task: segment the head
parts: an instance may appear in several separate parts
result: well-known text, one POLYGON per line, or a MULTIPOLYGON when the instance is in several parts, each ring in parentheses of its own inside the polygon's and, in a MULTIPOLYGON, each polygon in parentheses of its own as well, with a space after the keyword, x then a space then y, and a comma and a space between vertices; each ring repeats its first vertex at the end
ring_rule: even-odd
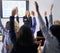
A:
POLYGON ((31 15, 34 16, 35 15, 34 11, 31 11, 31 15))
POLYGON ((44 14, 45 17, 47 15, 47 11, 45 11, 44 14))
POLYGON ((50 29, 52 33, 57 39, 60 43, 60 25, 52 25, 50 28, 50 29))
POLYGON ((5 28, 8 30, 10 29, 10 21, 7 21, 6 24, 5 28))
POLYGON ((18 41, 21 43, 19 44, 26 45, 31 45, 33 42, 33 38, 31 29, 23 25, 19 30, 19 36, 18 41))
POLYGON ((54 23, 54 25, 60 25, 60 21, 59 20, 55 20, 54 23))
POLYGON ((30 15, 30 13, 27 9, 25 16, 29 17, 30 15))

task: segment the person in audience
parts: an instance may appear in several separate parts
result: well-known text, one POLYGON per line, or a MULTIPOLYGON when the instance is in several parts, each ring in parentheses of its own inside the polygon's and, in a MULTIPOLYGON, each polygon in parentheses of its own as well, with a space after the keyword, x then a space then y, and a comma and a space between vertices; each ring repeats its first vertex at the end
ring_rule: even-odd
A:
POLYGON ((47 28, 48 30, 49 22, 48 24, 47 12, 46 11, 44 12, 45 20, 47 28))
POLYGON ((36 30, 36 19, 34 11, 31 11, 31 16, 32 14, 31 18, 32 16, 32 25, 31 29, 33 34, 33 36, 36 30))
POLYGON ((50 10, 49 21, 49 29, 53 24, 53 17, 52 12, 53 8, 53 4, 51 4, 50 10))
MULTIPOLYGON (((18 13, 16 12, 16 14, 14 15, 14 13, 11 14, 15 16, 12 16, 12 17, 10 16, 11 18, 10 18, 10 31, 9 30, 10 37, 13 44, 13 45, 16 43, 16 40, 18 38, 18 35, 17 35, 19 30, 19 25, 18 25, 18 22, 15 23, 15 19, 13 20, 12 17, 15 17, 16 14, 18 13), (13 26, 15 26, 14 28, 13 26), (13 24, 15 24, 13 25, 13 24), (13 21, 13 22, 12 21, 13 21), (14 32, 15 31, 15 32, 14 32), (13 34, 13 35, 12 34, 13 34)), ((17 9, 14 10, 17 11, 17 9)))
POLYGON ((9 32, 9 23, 11 22, 7 21, 6 23, 6 27, 4 28, 2 24, 1 19, 0 20, 0 30, 2 31, 3 39, 2 38, 3 42, 2 49, 2 53, 10 53, 11 50, 13 45, 10 39, 9 32))
MULTIPOLYGON (((13 44, 10 38, 9 32, 10 26, 10 21, 7 21, 6 23, 6 27, 4 28, 2 24, 1 19, 0 20, 0 29, 2 33, 3 36, 2 41, 3 45, 2 46, 2 53, 10 53, 13 46, 13 44)), ((14 26, 16 31, 18 30, 18 24, 15 20, 14 26)), ((16 33, 17 35, 17 32, 16 33)), ((17 37, 17 36, 16 35, 16 37, 17 37)))
POLYGON ((54 23, 54 25, 58 25, 59 24, 60 26, 60 21, 59 20, 55 20, 54 23))
MULTIPOLYGON (((14 42, 14 39, 13 42, 15 43, 14 46, 11 53, 37 53, 37 46, 34 42, 33 39, 32 32, 30 28, 24 25, 22 26, 21 27, 19 30, 18 34, 19 36, 17 40, 15 41, 17 42, 14 42)), ((13 28, 9 30, 12 31, 10 30, 14 30, 11 32, 11 35, 13 35, 13 38, 16 34, 15 35, 14 24, 14 18, 16 17, 14 17, 16 13, 16 12, 15 8, 12 12, 12 16, 10 17, 10 21, 11 23, 10 28, 13 28), (12 25, 12 26, 11 27, 11 25, 12 25)))
POLYGON ((48 31, 47 28, 45 24, 39 11, 39 7, 37 2, 35 2, 36 11, 38 16, 39 21, 41 30, 42 30, 43 35, 45 39, 43 51, 42 49, 41 53, 60 53, 60 25, 52 25, 48 31))
POLYGON ((53 7, 53 3, 50 8, 50 10, 49 21, 48 20, 47 15, 47 11, 44 12, 45 20, 46 20, 46 24, 47 28, 50 28, 53 24, 53 17, 52 13, 53 7))
POLYGON ((25 16, 23 18, 24 25, 30 28, 32 27, 32 16, 31 18, 30 13, 27 9, 25 16))
POLYGON ((16 7, 16 19, 19 24, 19 20, 18 11, 18 7, 16 7))

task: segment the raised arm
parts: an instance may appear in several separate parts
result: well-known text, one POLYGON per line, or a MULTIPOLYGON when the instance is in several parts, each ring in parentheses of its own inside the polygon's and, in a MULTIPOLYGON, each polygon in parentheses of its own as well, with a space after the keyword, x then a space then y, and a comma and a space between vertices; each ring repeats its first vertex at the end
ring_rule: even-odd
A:
POLYGON ((37 2, 35 2, 36 11, 37 13, 40 24, 41 29, 42 28, 47 26, 45 24, 39 11, 39 7, 37 2))
POLYGON ((11 40, 13 43, 14 45, 16 41, 16 37, 14 25, 14 18, 16 17, 14 17, 16 13, 16 12, 15 8, 12 12, 12 16, 10 16, 10 34, 11 40))
POLYGON ((53 16, 52 15, 53 5, 52 3, 50 10, 49 21, 49 29, 53 24, 53 16))
POLYGON ((3 35, 7 34, 8 32, 4 27, 2 24, 1 19, 0 17, 0 31, 1 31, 3 35))
POLYGON ((47 30, 47 28, 45 24, 39 11, 39 7, 36 1, 35 4, 36 10, 40 24, 40 27, 43 33, 44 38, 46 39, 47 38, 48 40, 52 35, 49 31, 51 30, 47 30), (49 38, 48 38, 48 37, 49 37, 49 38))

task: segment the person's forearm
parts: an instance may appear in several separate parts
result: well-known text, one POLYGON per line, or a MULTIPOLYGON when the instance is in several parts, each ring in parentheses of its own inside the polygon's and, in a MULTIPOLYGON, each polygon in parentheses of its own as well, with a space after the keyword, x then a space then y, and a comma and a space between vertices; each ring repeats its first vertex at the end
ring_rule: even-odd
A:
POLYGON ((49 16, 49 29, 53 24, 53 18, 51 13, 49 16))
POLYGON ((17 15, 16 19, 19 24, 19 17, 17 15))
POLYGON ((47 28, 45 24, 39 11, 39 7, 37 2, 35 2, 36 10, 38 16, 39 24, 40 22, 40 27, 42 31, 43 35, 45 39, 49 39, 50 40, 49 38, 51 37, 51 33, 49 29, 48 31, 47 28))

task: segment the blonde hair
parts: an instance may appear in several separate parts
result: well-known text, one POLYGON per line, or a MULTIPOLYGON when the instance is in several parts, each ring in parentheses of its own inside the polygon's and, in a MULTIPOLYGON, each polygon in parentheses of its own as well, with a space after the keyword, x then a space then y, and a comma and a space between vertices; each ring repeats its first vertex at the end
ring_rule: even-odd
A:
POLYGON ((60 25, 60 21, 59 20, 55 20, 54 23, 54 25, 60 25))
POLYGON ((30 12, 27 10, 25 14, 26 17, 27 15, 30 16, 30 12))
POLYGON ((17 32, 19 29, 19 25, 17 21, 14 22, 15 31, 17 32))
POLYGON ((34 11, 31 11, 31 14, 34 15, 35 15, 34 11))

